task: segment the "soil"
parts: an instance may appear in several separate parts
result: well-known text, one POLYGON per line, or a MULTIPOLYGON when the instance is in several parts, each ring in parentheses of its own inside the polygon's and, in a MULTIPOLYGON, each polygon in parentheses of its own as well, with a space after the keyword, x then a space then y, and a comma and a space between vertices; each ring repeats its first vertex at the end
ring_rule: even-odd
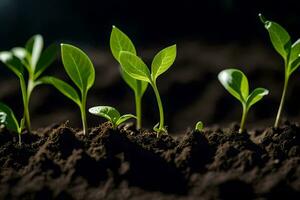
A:
POLYGON ((211 200, 220 199, 229 200, 254 199, 258 200, 289 199, 300 199, 300 125, 287 123, 276 130, 272 128, 239 134, 237 124, 225 130, 218 128, 206 129, 202 132, 189 131, 178 136, 164 135, 157 137, 155 133, 149 130, 135 131, 132 124, 126 124, 113 131, 109 123, 103 123, 99 127, 91 129, 89 134, 84 136, 80 130, 74 130, 66 123, 53 125, 45 129, 41 129, 31 134, 24 132, 22 136, 23 142, 22 146, 18 146, 16 135, 3 130, 0 135, 0 199, 110 199, 190 199, 200 199, 211 200))

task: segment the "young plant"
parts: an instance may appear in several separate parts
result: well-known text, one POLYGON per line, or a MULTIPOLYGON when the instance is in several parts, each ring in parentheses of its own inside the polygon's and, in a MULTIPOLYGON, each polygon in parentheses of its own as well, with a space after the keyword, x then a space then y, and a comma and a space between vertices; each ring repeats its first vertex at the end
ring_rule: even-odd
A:
POLYGON ((157 53, 152 62, 151 67, 151 74, 147 66, 143 61, 143 60, 136 55, 127 51, 121 51, 120 56, 121 68, 133 78, 144 82, 148 82, 152 87, 154 91, 156 98, 159 110, 160 120, 158 124, 154 128, 158 135, 161 133, 167 133, 166 129, 164 125, 164 114, 163 107, 160 96, 157 86, 156 82, 158 77, 170 68, 170 66, 174 63, 176 56, 176 45, 172 45, 164 49, 157 53))
POLYGON ((290 76, 300 65, 300 39, 293 43, 291 42, 291 38, 288 32, 281 26, 277 23, 272 21, 266 20, 260 13, 259 15, 260 19, 264 25, 267 30, 268 31, 271 42, 275 50, 280 54, 284 61, 285 71, 283 90, 280 103, 277 114, 274 126, 276 128, 278 127, 282 113, 282 111, 285 101, 286 94, 290 76))
POLYGON ((87 55, 83 51, 78 48, 71 45, 65 44, 61 44, 61 54, 64 67, 68 75, 74 83, 78 88, 80 92, 80 96, 74 88, 67 83, 61 80, 54 77, 49 76, 42 78, 41 82, 52 85, 67 97, 73 101, 78 105, 81 112, 82 123, 83 127, 83 134, 86 134, 88 130, 87 124, 86 113, 86 104, 87 94, 90 88, 94 85, 95 75, 94 67, 91 61, 87 55))
MULTIPOLYGON (((147 88, 148 84, 149 83, 144 81, 138 80, 133 78, 121 68, 121 75, 123 79, 133 91, 134 92, 136 109, 136 127, 138 131, 142 126, 142 112, 141 103, 143 95, 145 92, 147 88)), ((120 52, 122 51, 126 51, 136 55, 136 50, 134 45, 128 36, 119 29, 117 27, 113 26, 112 31, 110 37, 110 47, 112 54, 117 61, 121 64, 120 59, 120 52)))
POLYGON ((23 118, 19 124, 13 112, 8 106, 3 103, 0 102, 0 125, 4 125, 8 130, 14 132, 18 134, 18 142, 20 146, 21 144, 21 137, 22 129, 24 121, 23 118))
POLYGON ((254 89, 249 95, 249 89, 248 80, 247 78, 242 71, 235 69, 228 69, 221 71, 218 76, 218 78, 221 83, 228 92, 241 102, 243 109, 242 120, 241 118, 239 133, 242 133, 244 129, 244 126, 248 111, 249 111, 250 107, 259 101, 266 95, 270 92, 266 89, 262 88, 258 88, 254 89))
POLYGON ((25 46, 25 48, 21 47, 16 47, 9 51, 0 52, 0 60, 19 78, 21 88, 22 96, 24 111, 24 115, 25 125, 29 132, 31 129, 31 123, 29 109, 29 104, 31 95, 34 88, 40 84, 41 84, 40 79, 41 74, 46 70, 55 59, 57 55, 57 45, 51 45, 42 52, 44 44, 43 39, 41 35, 36 35, 29 39, 25 46), (27 75, 24 71, 24 67, 27 71, 27 75), (27 80, 24 78, 27 77, 27 80))
POLYGON ((195 126, 195 131, 201 132, 203 130, 204 126, 203 122, 202 121, 198 121, 195 126))
POLYGON ((137 117, 131 114, 126 114, 121 116, 119 112, 115 108, 108 106, 97 106, 89 109, 89 112, 92 114, 106 118, 107 120, 111 122, 112 126, 113 129, 115 130, 118 126, 126 121, 131 118, 135 118, 137 117))

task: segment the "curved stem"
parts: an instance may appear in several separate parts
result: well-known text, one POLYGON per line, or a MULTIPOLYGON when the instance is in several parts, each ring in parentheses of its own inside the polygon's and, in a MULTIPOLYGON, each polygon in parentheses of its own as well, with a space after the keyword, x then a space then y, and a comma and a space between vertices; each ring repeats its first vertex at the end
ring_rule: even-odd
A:
POLYGON ((155 82, 152 82, 151 84, 152 86, 156 97, 159 110, 160 119, 159 126, 158 130, 160 131, 164 130, 164 113, 162 104, 159 92, 155 82))
POLYGON ((85 91, 83 94, 82 92, 82 100, 80 108, 81 114, 82 123, 83 129, 83 133, 85 136, 88 131, 86 115, 86 97, 87 95, 85 91))
POLYGON ((278 128, 279 123, 281 118, 283 106, 284 106, 286 94, 289 78, 289 77, 286 73, 285 77, 283 90, 280 103, 276 118, 274 126, 276 128, 278 128))
POLYGON ((243 132, 246 119, 248 111, 247 107, 245 107, 247 106, 243 104, 243 112, 241 120, 240 125, 239 133, 242 133, 243 132))

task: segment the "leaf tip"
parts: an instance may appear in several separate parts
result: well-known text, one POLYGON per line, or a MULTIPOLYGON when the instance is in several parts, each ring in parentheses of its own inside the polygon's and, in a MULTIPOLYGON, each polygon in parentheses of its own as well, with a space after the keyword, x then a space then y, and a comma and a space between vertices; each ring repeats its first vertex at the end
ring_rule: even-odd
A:
POLYGON ((260 13, 258 15, 261 21, 261 22, 265 24, 266 22, 266 20, 264 16, 260 13))

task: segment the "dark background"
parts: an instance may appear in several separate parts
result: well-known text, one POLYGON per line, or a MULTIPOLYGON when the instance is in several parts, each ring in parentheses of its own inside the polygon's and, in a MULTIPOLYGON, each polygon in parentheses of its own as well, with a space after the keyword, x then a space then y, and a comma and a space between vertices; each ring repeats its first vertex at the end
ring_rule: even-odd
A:
POLYGON ((0 7, 1 41, 0 48, 8 48, 13 44, 21 44, 33 34, 39 33, 45 36, 48 42, 66 40, 71 40, 83 42, 96 47, 107 44, 112 23, 122 28, 126 28, 127 33, 135 36, 134 40, 140 44, 148 44, 152 42, 169 41, 179 40, 185 38, 201 39, 215 43, 236 41, 241 42, 248 42, 252 40, 259 40, 264 39, 264 32, 257 17, 258 13, 262 12, 266 16, 286 26, 293 37, 299 32, 299 1, 285 0, 287 1, 270 1, 254 0, 250 1, 234 0, 208 0, 162 1, 137 1, 133 0, 113 1, 89 0, 85 1, 81 0, 0 0, 0 7))
MULTIPOLYGON (((118 74, 117 64, 110 54, 109 45, 109 37, 112 24, 116 25, 129 35, 136 45, 141 55, 149 61, 158 50, 173 43, 178 43, 178 58, 172 71, 167 73, 160 81, 160 87, 165 105, 167 121, 171 131, 183 130, 200 119, 209 125, 217 124, 226 124, 232 121, 238 121, 240 114, 240 105, 227 94, 216 80, 217 73, 222 69, 229 67, 239 67, 247 73, 251 85, 272 88, 270 96, 263 102, 258 104, 256 110, 249 114, 249 124, 255 125, 260 124, 269 126, 275 116, 280 95, 283 72, 283 66, 280 58, 272 48, 267 34, 257 15, 261 12, 269 19, 276 21, 286 27, 294 40, 300 37, 299 1, 261 1, 257 0, 247 1, 238 0, 172 1, 141 1, 61 0, 0 0, 0 50, 7 50, 15 46, 23 45, 29 37, 37 33, 44 35, 46 44, 64 42, 72 43, 87 51, 94 63, 97 72, 95 88, 91 91, 89 105, 102 104, 116 105, 122 112, 135 112, 130 91, 122 82, 118 74)), ((80 125, 79 113, 74 105, 53 89, 43 86, 32 97, 31 107, 34 127, 46 126, 50 123, 69 119, 74 126, 80 125)), ((11 105, 18 113, 22 111, 19 100, 18 82, 0 63, 0 81, 1 85, 0 100, 11 105)), ((298 96, 299 81, 295 77, 288 96, 294 99, 287 102, 286 115, 293 119, 298 119, 299 115, 298 96)), ((157 119, 156 103, 151 90, 145 95, 144 106, 146 127, 151 127, 157 119)), ((48 72, 65 78, 60 60, 48 72)), ((96 125, 100 119, 90 117, 91 124, 96 125)), ((293 76, 299 76, 298 72, 293 76)))

